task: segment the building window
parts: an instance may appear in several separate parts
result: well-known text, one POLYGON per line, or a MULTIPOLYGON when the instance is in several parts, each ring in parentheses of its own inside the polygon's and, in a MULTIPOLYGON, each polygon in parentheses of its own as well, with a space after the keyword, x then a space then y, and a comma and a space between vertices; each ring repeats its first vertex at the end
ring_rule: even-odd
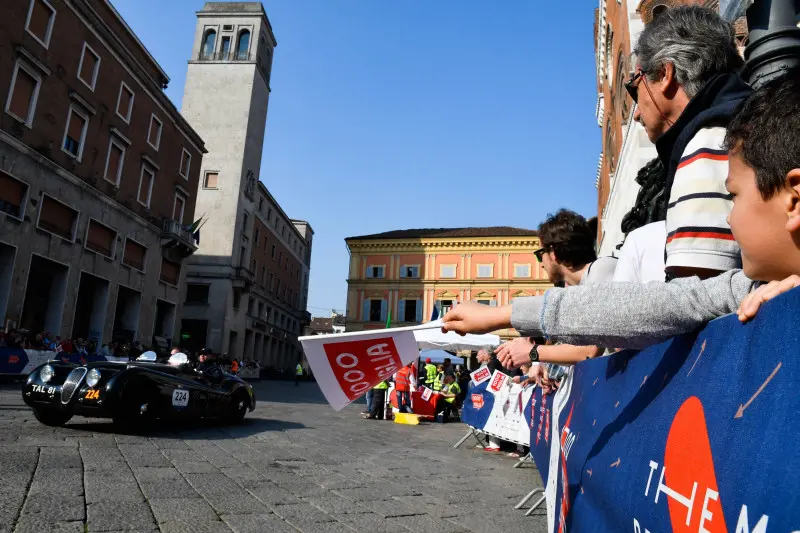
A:
POLYGON ((243 219, 242 226, 242 231, 243 235, 246 235, 248 231, 249 227, 249 217, 248 213, 244 212, 246 213, 243 213, 242 221, 243 219))
POLYGON ((529 264, 514 264, 514 277, 519 278, 526 278, 530 277, 531 265, 529 264))
POLYGON ((250 37, 250 32, 247 30, 242 30, 239 35, 237 45, 237 55, 236 59, 240 61, 244 61, 248 60, 249 45, 250 37))
POLYGON ((154 115, 151 115, 151 120, 148 132, 148 137, 147 142, 156 150, 160 149, 159 148, 163 122, 154 115))
POLYGON ((74 107, 70 105, 62 146, 62 150, 79 161, 81 161, 88 121, 88 117, 79 111, 74 107))
POLYGON ((263 213, 263 198, 259 198, 258 207, 259 212, 263 213))
POLYGON ((175 194, 173 210, 172 218, 182 224, 183 224, 184 213, 185 211, 186 198, 184 194, 179 191, 176 191, 175 194))
POLYGON ((218 172, 206 172, 204 179, 203 187, 207 189, 218 189, 219 182, 218 181, 218 172))
POLYGON ((261 267, 261 272, 260 283, 262 286, 263 287, 266 281, 266 267, 264 266, 261 267))
POLYGON ((369 278, 384 278, 385 274, 385 266, 381 265, 381 266, 367 266, 366 277, 369 278))
POLYGON ((402 265, 400 268, 400 278, 419 278, 419 266, 414 266, 402 265))
POLYGON ((0 172, 0 212, 3 212, 15 218, 19 219, 23 219, 25 201, 28 193, 28 185, 1 171, 0 172))
POLYGON ((180 169, 180 173, 187 181, 190 173, 191 161, 191 154, 184 148, 182 152, 180 169))
POLYGON ((417 322, 417 308, 418 300, 404 300, 404 307, 402 317, 403 322, 417 322))
POLYGON ((52 32, 56 12, 48 0, 31 0, 28 12, 25 29, 31 35, 41 44, 46 48, 48 48, 52 32))
POLYGON ((440 302, 441 314, 442 315, 446 314, 448 312, 452 309, 453 305, 453 301, 451 300, 441 300, 440 302))
POLYGON ((126 146, 112 135, 110 138, 104 174, 104 179, 118 187, 121 180, 126 150, 126 146))
POLYGON ((273 280, 274 276, 273 273, 269 273, 268 276, 267 290, 272 291, 273 287, 273 280))
POLYGON ((369 322, 382 322, 382 306, 383 300, 369 300, 369 322))
POLYGON ((117 233, 112 229, 94 220, 90 219, 85 240, 85 248, 92 251, 96 252, 109 258, 113 258, 114 251, 114 247, 116 240, 117 233))
POLYGON ((45 195, 42 199, 39 210, 39 218, 37 223, 37 227, 72 242, 74 241, 76 229, 79 213, 65 204, 45 195))
POLYGON ((259 248, 260 232, 259 228, 254 228, 254 246, 259 248))
POLYGON ((116 114, 126 123, 130 122, 135 95, 131 89, 123 82, 121 83, 116 110, 116 114))
POLYGON ((138 202, 148 208, 149 208, 150 204, 152 190, 155 178, 155 171, 146 164, 142 164, 139 187, 138 189, 137 198, 138 202))
POLYGON ((145 272, 145 263, 147 248, 144 246, 130 239, 126 239, 123 256, 122 263, 141 272, 145 272))
POLYGON ((11 85, 6 105, 5 111, 25 124, 26 126, 31 127, 38 98, 39 89, 41 84, 41 78, 31 69, 21 62, 17 60, 11 79, 11 85))
POLYGON ((79 64, 77 77, 90 89, 94 91, 99 70, 101 58, 87 43, 84 42, 82 54, 79 64))
POLYGON ((456 265, 440 265, 440 278, 456 278, 456 265))
POLYGON ((209 290, 210 286, 206 284, 197 284, 189 283, 187 286, 185 303, 190 304, 207 304, 209 299, 209 290))
POLYGON ((231 37, 229 36, 223 36, 221 39, 221 51, 218 57, 221 60, 226 60, 230 59, 231 37))
POLYGON ((493 264, 478 264, 477 267, 477 278, 493 278, 493 264))
POLYGON ((174 262, 162 257, 162 262, 160 274, 160 280, 172 286, 178 286, 180 275, 180 263, 174 262))
POLYGON ((209 29, 206 33, 203 42, 201 53, 201 59, 211 59, 213 56, 215 48, 216 37, 217 33, 214 29, 209 29))

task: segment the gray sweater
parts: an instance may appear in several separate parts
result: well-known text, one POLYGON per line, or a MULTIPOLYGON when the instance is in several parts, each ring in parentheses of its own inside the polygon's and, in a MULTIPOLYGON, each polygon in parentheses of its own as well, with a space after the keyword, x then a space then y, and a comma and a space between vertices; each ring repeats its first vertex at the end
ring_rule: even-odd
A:
POLYGON ((698 329, 713 319, 736 311, 741 301, 753 288, 754 282, 745 276, 741 270, 732 270, 713 278, 701 281, 698 277, 678 279, 669 283, 653 282, 644 284, 628 283, 609 283, 549 289, 544 296, 517 298, 512 301, 512 325, 523 336, 540 336, 574 345, 600 345, 618 348, 641 348, 663 341, 670 337, 698 329))

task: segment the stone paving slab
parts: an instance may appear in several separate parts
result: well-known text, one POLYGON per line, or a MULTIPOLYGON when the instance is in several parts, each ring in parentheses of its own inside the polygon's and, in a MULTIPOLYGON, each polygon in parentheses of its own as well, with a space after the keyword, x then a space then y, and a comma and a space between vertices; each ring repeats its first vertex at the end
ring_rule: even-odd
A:
POLYGON ((336 413, 326 405, 318 388, 310 382, 296 388, 290 383, 264 381, 255 383, 259 405, 239 427, 213 423, 154 429, 142 435, 116 434, 111 421, 75 418, 64 428, 50 428, 39 424, 21 400, 20 385, 0 385, 0 487, 0 533, 35 532, 207 532, 346 533, 369 532, 462 533, 496 531, 536 533, 547 530, 543 509, 529 517, 512 506, 532 488, 542 485, 535 468, 511 469, 515 461, 500 454, 488 454, 467 444, 457 451, 451 445, 465 433, 463 424, 425 424, 415 427, 360 419, 363 402, 336 413))

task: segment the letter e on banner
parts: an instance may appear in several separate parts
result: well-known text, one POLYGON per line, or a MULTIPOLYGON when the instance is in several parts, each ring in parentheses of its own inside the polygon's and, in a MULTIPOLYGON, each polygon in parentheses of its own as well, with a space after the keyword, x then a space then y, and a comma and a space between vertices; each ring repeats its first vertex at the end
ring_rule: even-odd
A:
POLYGON ((332 343, 324 344, 323 348, 337 382, 348 399, 352 401, 360 396, 366 391, 394 374, 401 367, 399 355, 392 337, 332 343))

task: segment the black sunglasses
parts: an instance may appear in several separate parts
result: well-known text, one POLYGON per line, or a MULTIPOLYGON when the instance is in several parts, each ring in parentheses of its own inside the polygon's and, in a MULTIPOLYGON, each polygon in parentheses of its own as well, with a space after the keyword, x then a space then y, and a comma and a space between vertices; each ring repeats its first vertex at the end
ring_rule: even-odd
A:
POLYGON ((535 251, 534 250, 534 254, 537 259, 537 261, 541 263, 543 259, 543 255, 548 252, 546 248, 541 248, 535 251))
POLYGON ((638 85, 637 81, 643 76, 643 72, 639 69, 629 80, 625 82, 625 88, 635 103, 638 103, 638 85))

